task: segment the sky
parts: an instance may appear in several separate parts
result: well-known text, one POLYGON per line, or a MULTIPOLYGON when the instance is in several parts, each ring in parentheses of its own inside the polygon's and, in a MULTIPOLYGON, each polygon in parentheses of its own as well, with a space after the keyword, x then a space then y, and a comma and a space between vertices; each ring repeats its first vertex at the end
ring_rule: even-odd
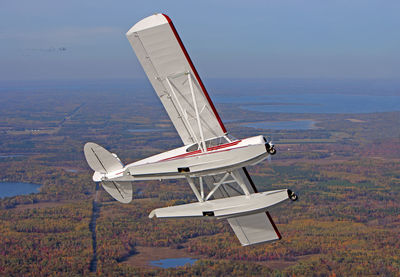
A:
POLYGON ((21 80, 100 79, 146 78, 125 35, 129 28, 143 18, 155 13, 165 13, 171 18, 201 76, 207 78, 318 78, 341 79, 400 79, 400 0, 346 0, 342 1, 300 0, 228 1, 218 0, 188 1, 84 0, 57 1, 53 0, 0 0, 0 81, 21 80))

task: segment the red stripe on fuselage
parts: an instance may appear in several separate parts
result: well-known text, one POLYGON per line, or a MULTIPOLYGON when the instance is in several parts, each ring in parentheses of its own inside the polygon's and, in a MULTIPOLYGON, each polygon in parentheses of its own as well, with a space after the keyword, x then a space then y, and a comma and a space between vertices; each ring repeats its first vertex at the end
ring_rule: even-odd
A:
POLYGON ((167 20, 179 44, 191 68, 195 76, 203 91, 203 92, 207 99, 216 117, 223 132, 225 133, 227 132, 225 127, 212 101, 203 83, 200 78, 198 73, 192 62, 190 57, 185 48, 182 41, 179 36, 172 22, 172 21, 167 15, 163 14, 163 15, 167 20))
MULTIPOLYGON (((201 150, 197 150, 195 151, 194 151, 186 153, 171 157, 162 160, 160 161, 165 161, 175 159, 189 157, 198 154, 202 153, 202 151, 201 150)), ((212 151, 225 148, 236 145, 242 141, 240 140, 239 140, 229 143, 211 147, 207 148, 207 151, 212 151)))

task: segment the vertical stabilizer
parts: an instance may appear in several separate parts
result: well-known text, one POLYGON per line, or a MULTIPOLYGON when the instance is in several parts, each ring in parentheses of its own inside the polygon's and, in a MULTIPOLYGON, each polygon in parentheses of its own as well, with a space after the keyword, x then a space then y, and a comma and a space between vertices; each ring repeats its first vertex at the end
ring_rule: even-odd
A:
POLYGON ((101 146, 91 142, 87 142, 84 147, 84 151, 85 157, 89 165, 94 171, 99 172, 105 174, 110 173, 110 172, 123 169, 123 165, 117 157, 101 146))

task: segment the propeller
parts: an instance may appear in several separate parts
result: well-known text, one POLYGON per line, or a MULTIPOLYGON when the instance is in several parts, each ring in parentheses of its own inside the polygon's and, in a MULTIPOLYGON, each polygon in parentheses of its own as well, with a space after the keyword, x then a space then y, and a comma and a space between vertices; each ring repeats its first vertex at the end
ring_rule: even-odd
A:
POLYGON ((272 157, 271 156, 276 154, 276 150, 274 145, 272 141, 272 139, 266 139, 264 136, 264 141, 266 142, 265 145, 267 152, 271 155, 268 155, 267 159, 269 164, 270 162, 271 164, 272 159, 271 159, 272 157))

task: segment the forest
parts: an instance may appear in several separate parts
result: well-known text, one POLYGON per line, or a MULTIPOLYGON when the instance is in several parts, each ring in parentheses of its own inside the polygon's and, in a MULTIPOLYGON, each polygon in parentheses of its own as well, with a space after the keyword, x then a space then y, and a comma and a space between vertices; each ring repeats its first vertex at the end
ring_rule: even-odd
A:
POLYGON ((67 91, 1 92, 0 129, 0 181, 43 184, 39 193, 0 198, 0 275, 5 276, 248 276, 400 276, 400 270, 400 122, 400 112, 353 114, 299 114, 265 113, 245 110, 234 104, 217 104, 222 119, 230 119, 226 125, 231 134, 239 138, 262 134, 273 138, 278 152, 271 161, 248 168, 259 191, 289 187, 299 195, 299 201, 282 204, 269 210, 283 238, 276 242, 246 247, 242 247, 225 220, 184 219, 149 219, 148 214, 154 208, 196 201, 188 185, 184 181, 138 182, 134 184, 134 200, 126 205, 114 201, 91 181, 91 171, 86 164, 82 150, 85 142, 93 141, 118 154, 123 162, 127 163, 182 145, 157 97, 144 88, 135 91, 97 92, 67 91), (166 269, 138 264, 137 259, 143 249, 154 252, 170 249, 198 260, 192 265, 166 269), (259 121, 271 121, 313 119, 317 128, 306 130, 268 130, 245 127, 246 123, 259 121), (95 245, 90 227, 94 211, 98 211, 95 228, 95 245))

